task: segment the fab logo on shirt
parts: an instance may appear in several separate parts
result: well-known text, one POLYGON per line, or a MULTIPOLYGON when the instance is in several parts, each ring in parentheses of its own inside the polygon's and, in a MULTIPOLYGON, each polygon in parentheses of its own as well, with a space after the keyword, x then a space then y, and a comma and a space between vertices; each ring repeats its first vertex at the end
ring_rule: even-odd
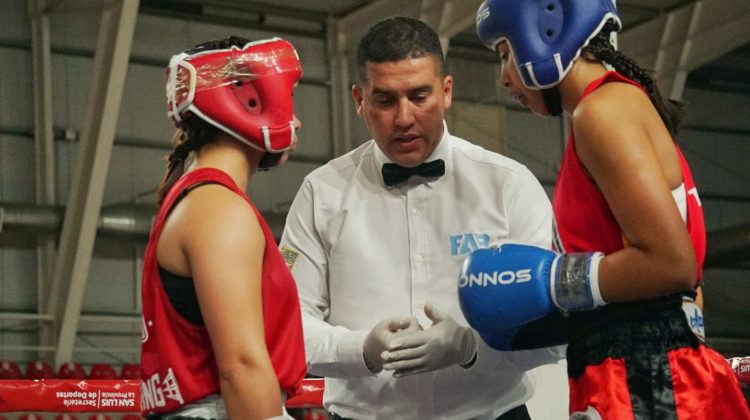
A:
POLYGON ((450 236, 450 248, 452 256, 464 256, 478 249, 485 248, 490 244, 490 237, 488 234, 480 233, 463 233, 465 234, 453 235, 450 236))

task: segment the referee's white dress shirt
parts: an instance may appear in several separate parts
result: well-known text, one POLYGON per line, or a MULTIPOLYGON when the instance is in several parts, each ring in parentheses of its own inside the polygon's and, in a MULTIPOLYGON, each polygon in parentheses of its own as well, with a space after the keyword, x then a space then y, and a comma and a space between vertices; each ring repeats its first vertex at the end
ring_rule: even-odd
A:
POLYGON ((431 325, 421 309, 427 301, 451 315, 457 322, 466 325, 457 301, 457 279, 466 254, 497 240, 509 239, 550 247, 552 215, 550 202, 541 185, 525 166, 449 134, 446 128, 438 147, 427 160, 444 159, 446 175, 432 179, 414 177, 402 185, 387 187, 382 180, 381 165, 389 160, 372 140, 307 175, 290 209, 280 247, 295 277, 300 295, 309 373, 326 377, 324 404, 327 409, 343 417, 358 419, 446 419, 493 418, 526 401, 534 390, 533 381, 525 371, 538 365, 555 362, 563 355, 551 349, 517 352, 497 352, 486 346, 475 332, 479 352, 475 364, 467 370, 456 365, 437 371, 393 379, 392 370, 373 374, 365 366, 362 351, 365 336, 383 318, 415 315, 425 329, 431 325))

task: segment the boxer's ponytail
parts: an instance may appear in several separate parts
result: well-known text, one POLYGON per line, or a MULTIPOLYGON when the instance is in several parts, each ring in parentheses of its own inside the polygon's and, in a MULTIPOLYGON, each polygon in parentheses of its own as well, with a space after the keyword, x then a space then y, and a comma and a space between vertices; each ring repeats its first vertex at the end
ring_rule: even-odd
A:
POLYGON ((201 119, 194 116, 182 122, 180 126, 173 135, 173 149, 171 153, 164 158, 167 162, 167 169, 163 179, 157 191, 158 203, 160 206, 171 187, 184 173, 186 162, 191 158, 191 152, 198 150, 204 145, 208 143, 218 134, 219 130, 201 119))
POLYGON ((592 56, 597 60, 605 62, 613 67, 620 74, 642 85, 673 138, 675 138, 684 112, 684 104, 678 101, 664 98, 661 93, 655 81, 648 72, 641 67, 633 60, 614 48, 609 40, 610 32, 614 29, 609 22, 600 33, 592 39, 582 51, 592 56))

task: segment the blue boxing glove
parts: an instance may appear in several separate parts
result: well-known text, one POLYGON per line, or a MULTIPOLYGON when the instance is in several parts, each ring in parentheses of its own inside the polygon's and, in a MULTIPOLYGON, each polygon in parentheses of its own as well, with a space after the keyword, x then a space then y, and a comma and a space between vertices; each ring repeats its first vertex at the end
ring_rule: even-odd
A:
POLYGON ((513 340, 522 328, 532 322, 554 313, 558 309, 563 312, 591 310, 606 304, 600 294, 598 284, 598 264, 603 257, 602 253, 579 253, 561 254, 536 246, 514 243, 504 243, 497 246, 472 252, 464 262, 459 279, 458 291, 460 306, 467 321, 490 347, 500 350, 514 350, 513 340))

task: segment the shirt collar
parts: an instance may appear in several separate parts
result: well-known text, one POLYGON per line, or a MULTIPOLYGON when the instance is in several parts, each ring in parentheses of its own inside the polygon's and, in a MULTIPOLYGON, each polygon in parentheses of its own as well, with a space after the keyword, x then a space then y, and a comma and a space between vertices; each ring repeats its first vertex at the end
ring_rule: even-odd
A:
MULTIPOLYGON (((450 168, 449 159, 448 160, 450 149, 449 144, 449 140, 450 135, 447 127, 447 123, 443 120, 443 134, 437 147, 425 161, 426 162, 432 161, 438 159, 443 159, 445 164, 446 172, 446 176, 448 173, 450 168)), ((373 142, 374 146, 374 161, 379 174, 384 163, 394 163, 380 148, 377 144, 373 142)), ((432 186, 445 177, 445 175, 442 177, 430 179, 426 179, 424 183, 427 185, 432 186)), ((380 180, 382 183, 382 176, 380 176, 380 180)), ((401 185, 408 185, 408 181, 407 183, 401 185)))

